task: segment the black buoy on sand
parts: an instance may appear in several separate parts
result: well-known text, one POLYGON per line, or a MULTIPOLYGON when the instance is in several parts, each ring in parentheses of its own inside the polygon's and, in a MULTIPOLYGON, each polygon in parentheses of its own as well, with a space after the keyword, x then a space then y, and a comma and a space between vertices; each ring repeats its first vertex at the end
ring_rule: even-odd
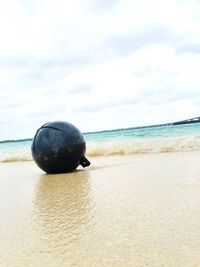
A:
POLYGON ((67 122, 59 121, 45 123, 41 128, 38 129, 33 139, 31 149, 33 158, 38 166, 44 171, 49 174, 58 173, 62 173, 74 171, 79 165, 86 167, 90 165, 90 163, 84 155, 86 151, 86 144, 83 136, 81 132, 73 125, 67 122))

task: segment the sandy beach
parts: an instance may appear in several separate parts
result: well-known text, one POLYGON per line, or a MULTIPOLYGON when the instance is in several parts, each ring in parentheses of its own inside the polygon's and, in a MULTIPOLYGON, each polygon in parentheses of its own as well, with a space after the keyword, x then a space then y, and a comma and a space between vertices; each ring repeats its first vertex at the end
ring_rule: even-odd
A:
POLYGON ((92 164, 89 168, 72 173, 55 175, 46 175, 32 162, 4 163, 0 164, 0 237, 0 267, 46 266, 50 267, 59 266, 100 266, 124 267, 155 266, 176 266, 181 267, 200 266, 200 166, 199 162, 200 152, 181 152, 179 153, 165 153, 123 156, 95 157, 89 158, 92 164))

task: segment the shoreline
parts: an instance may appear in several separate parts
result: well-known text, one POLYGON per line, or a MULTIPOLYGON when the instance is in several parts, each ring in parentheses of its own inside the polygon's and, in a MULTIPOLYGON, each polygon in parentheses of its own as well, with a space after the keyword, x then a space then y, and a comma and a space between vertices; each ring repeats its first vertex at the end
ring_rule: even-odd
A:
MULTIPOLYGON (((197 150, 192 150, 174 151, 168 150, 168 151, 150 152, 126 153, 122 153, 121 150, 118 154, 117 152, 113 154, 112 153, 108 154, 103 154, 93 153, 93 155, 89 154, 86 153, 85 156, 90 159, 95 161, 95 159, 108 158, 113 159, 111 158, 126 157, 130 157, 147 156, 153 156, 167 154, 180 154, 195 153, 200 153, 200 149, 195 149, 197 150)), ((0 161, 0 165, 2 164, 21 163, 31 162, 35 164, 37 166, 32 157, 31 159, 27 158, 28 159, 17 157, 10 158, 0 161)), ((79 166, 78 169, 83 169, 83 168, 79 166)), ((91 166, 86 169, 90 170, 89 169, 91 166)), ((41 171, 43 172, 42 169, 41 171)))

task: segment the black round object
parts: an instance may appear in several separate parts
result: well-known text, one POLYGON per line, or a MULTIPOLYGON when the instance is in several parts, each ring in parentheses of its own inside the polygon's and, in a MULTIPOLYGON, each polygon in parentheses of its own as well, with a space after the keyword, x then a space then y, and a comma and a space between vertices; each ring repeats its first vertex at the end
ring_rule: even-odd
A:
POLYGON ((31 148, 33 158, 38 166, 47 173, 59 173, 70 172, 76 169, 80 164, 84 167, 89 166, 90 162, 86 159, 84 155, 86 150, 86 144, 83 136, 81 132, 73 125, 69 123, 61 121, 54 121, 56 122, 45 123, 42 127, 38 129, 34 137, 31 148))

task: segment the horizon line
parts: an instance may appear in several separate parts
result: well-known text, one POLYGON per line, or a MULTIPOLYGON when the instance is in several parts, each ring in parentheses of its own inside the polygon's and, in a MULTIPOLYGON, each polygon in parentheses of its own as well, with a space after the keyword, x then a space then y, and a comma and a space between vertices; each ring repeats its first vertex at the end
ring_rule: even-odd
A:
MULTIPOLYGON (((159 124, 150 125, 142 126, 131 127, 123 128, 110 129, 104 130, 95 131, 87 132, 83 132, 82 134, 84 135, 98 133, 110 132, 124 130, 144 129, 147 128, 161 127, 165 126, 165 127, 169 126, 180 125, 187 124, 200 123, 200 117, 194 117, 194 118, 178 121, 169 123, 159 124)), ((14 139, 0 140, 0 144, 3 143, 16 142, 29 141, 33 140, 34 136, 33 138, 30 138, 14 139)))

